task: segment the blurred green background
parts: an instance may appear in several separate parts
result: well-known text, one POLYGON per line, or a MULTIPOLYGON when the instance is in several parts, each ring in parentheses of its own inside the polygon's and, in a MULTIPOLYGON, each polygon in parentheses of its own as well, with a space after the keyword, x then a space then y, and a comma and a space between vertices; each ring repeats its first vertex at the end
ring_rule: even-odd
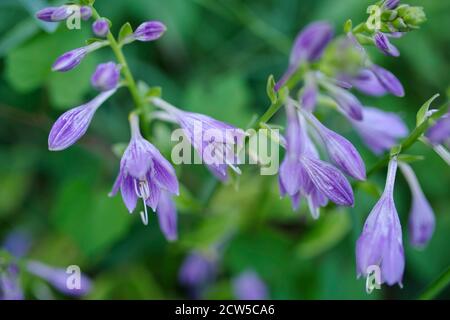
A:
MULTIPOLYGON (((412 164, 437 217, 437 228, 429 246, 423 251, 414 250, 408 243, 407 221, 410 202, 409 190, 400 174, 396 187, 396 204, 403 225, 406 260, 404 288, 384 287, 368 296, 365 292, 365 281, 356 279, 354 248, 365 218, 377 199, 363 191, 356 191, 355 209, 323 212, 319 221, 312 221, 303 205, 299 213, 292 212, 289 201, 279 199, 276 176, 260 176, 256 168, 246 167, 237 187, 233 185, 219 187, 209 199, 215 181, 208 171, 200 165, 178 166, 177 171, 183 186, 179 204, 179 242, 167 243, 159 230, 156 217, 152 214, 148 228, 143 226, 137 213, 129 215, 119 196, 112 198, 107 197, 118 170, 119 160, 112 151, 113 144, 127 142, 129 138, 127 114, 133 106, 128 92, 123 89, 98 110, 87 134, 80 142, 64 152, 48 152, 47 137, 52 123, 63 111, 83 103, 96 94, 88 82, 96 64, 114 59, 108 48, 88 56, 76 70, 62 74, 49 72, 52 62, 64 52, 81 45, 91 36, 89 23, 84 22, 80 31, 68 31, 63 24, 55 30, 45 29, 33 18, 33 12, 49 3, 43 0, 0 0, 0 241, 13 230, 25 230, 33 235, 33 246, 29 256, 55 266, 77 265, 94 280, 94 287, 87 299, 147 299, 186 298, 188 293, 178 282, 178 271, 185 255, 193 249, 206 250, 215 243, 225 241, 217 279, 205 293, 204 298, 233 298, 230 280, 245 269, 253 268, 268 285, 271 299, 365 299, 416 298, 450 263, 449 241, 450 223, 450 174, 447 165, 425 146, 417 144, 409 153, 425 155, 426 160, 412 164)), ((356 22, 366 20, 365 9, 372 1, 360 0, 132 0, 97 0, 96 9, 113 22, 114 34, 128 20, 134 27, 146 20, 159 19, 169 26, 165 36, 156 42, 132 44, 124 49, 134 76, 152 85, 162 86, 164 98, 182 108, 207 114, 245 128, 254 114, 261 114, 269 104, 264 88, 269 74, 279 77, 286 67, 291 43, 298 31, 309 22, 320 19, 331 21, 340 34, 344 22, 349 18, 356 22)), ((387 58, 374 51, 375 61, 395 73, 405 86, 406 98, 388 97, 374 99, 360 96, 362 103, 400 113, 411 129, 415 122, 415 114, 422 103, 436 93, 441 93, 440 104, 450 83, 450 2, 440 0, 410 1, 425 8, 429 20, 421 29, 395 41, 402 53, 399 59, 387 58)), ((352 140, 360 151, 369 168, 376 160, 341 118, 327 119, 327 124, 352 140)), ((151 126, 154 143, 167 155, 171 155, 170 128, 160 122, 151 126)), ((33 299, 38 280, 26 277, 24 281, 28 297, 33 299)), ((382 188, 385 173, 381 172, 371 179, 382 188)), ((273 121, 283 123, 281 112, 273 121)), ((439 297, 450 297, 448 290, 439 297)))

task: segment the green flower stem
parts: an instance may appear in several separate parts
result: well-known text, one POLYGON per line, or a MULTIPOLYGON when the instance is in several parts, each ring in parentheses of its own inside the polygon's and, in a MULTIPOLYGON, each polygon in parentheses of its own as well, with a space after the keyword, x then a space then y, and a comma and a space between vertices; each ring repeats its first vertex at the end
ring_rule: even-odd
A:
MULTIPOLYGON (((126 85, 129 90, 134 102, 137 109, 142 110, 144 105, 143 101, 140 95, 137 87, 136 82, 130 70, 126 59, 124 55, 121 47, 111 32, 109 30, 107 37, 109 44, 115 55, 118 62, 121 66, 121 71, 124 76, 126 81, 126 85)), ((100 18, 100 16, 96 10, 92 7, 93 16, 96 20, 100 18)))
POLYGON ((446 271, 442 274, 420 295, 419 299, 422 300, 430 300, 434 298, 441 292, 449 285, 450 285, 450 267, 448 267, 446 271))
MULTIPOLYGON (((434 113, 425 120, 411 132, 409 136, 405 138, 399 146, 393 148, 399 148, 400 152, 405 151, 411 147, 414 143, 418 141, 425 132, 434 122, 434 121, 438 119, 446 113, 450 105, 448 101, 434 113)), ((391 157, 390 154, 386 154, 383 158, 378 161, 371 169, 367 171, 367 177, 368 177, 387 165, 391 157)))

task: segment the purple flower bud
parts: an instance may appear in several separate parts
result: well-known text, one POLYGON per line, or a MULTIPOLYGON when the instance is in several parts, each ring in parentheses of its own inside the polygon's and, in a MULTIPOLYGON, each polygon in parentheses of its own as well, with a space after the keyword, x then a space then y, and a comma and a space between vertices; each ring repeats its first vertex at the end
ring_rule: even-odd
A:
POLYGON ((443 144, 446 140, 450 139, 450 113, 448 113, 445 115, 435 123, 432 127, 427 130, 426 135, 426 136, 431 143, 436 145, 441 144, 443 144))
POLYGON ((54 151, 59 151, 67 148, 73 144, 85 134, 95 112, 110 96, 114 94, 116 90, 107 91, 100 94, 88 103, 72 109, 64 113, 57 119, 52 128, 49 135, 48 142, 49 150, 54 151))
POLYGON ((421 188, 412 168, 407 163, 400 163, 400 167, 403 174, 409 185, 412 195, 412 204, 409 217, 409 225, 410 241, 412 245, 421 248, 427 245, 433 234, 435 227, 435 215, 421 188))
POLYGON ((18 266, 15 264, 10 264, 0 272, 0 300, 24 300, 24 294, 20 283, 19 274, 20 271, 18 266))
POLYGON ((106 91, 111 90, 117 87, 120 79, 120 67, 113 62, 109 62, 98 65, 94 73, 91 78, 91 83, 93 87, 100 91, 106 91))
POLYGON ((171 195, 167 191, 162 191, 160 197, 156 211, 158 216, 160 228, 163 233, 168 241, 173 241, 177 240, 178 236, 177 229, 177 216, 176 207, 171 195))
POLYGON ((327 128, 310 113, 306 111, 302 113, 312 124, 318 132, 322 139, 328 154, 333 163, 339 167, 343 172, 359 180, 365 180, 366 176, 366 172, 364 163, 355 147, 345 138, 333 131, 327 128))
POLYGON ((145 41, 143 42, 156 40, 162 36, 167 29, 165 25, 162 22, 158 21, 149 21, 141 24, 135 31, 133 35, 134 39, 138 40, 139 41, 145 41))
POLYGON ((67 295, 74 296, 83 296, 89 293, 91 289, 92 285, 91 280, 87 277, 85 275, 81 274, 79 279, 75 279, 77 278, 70 275, 72 274, 64 269, 51 267, 47 265, 37 261, 30 260, 27 264, 27 270, 31 273, 49 282, 52 286, 62 293, 67 295))
POLYGON ((361 69, 357 75, 350 80, 353 86, 357 89, 365 94, 373 96, 381 96, 385 95, 387 91, 384 86, 383 86, 375 75, 373 71, 369 69, 361 69))
POLYGON ((233 284, 234 294, 236 299, 243 300, 263 300, 268 299, 268 291, 266 285, 258 275, 257 273, 251 270, 249 270, 241 273, 238 277, 233 280, 233 284))
POLYGON ((64 5, 63 6, 57 7, 54 11, 51 17, 51 21, 64 21, 74 13, 74 6, 64 5))
POLYGON ((408 133, 408 129, 400 117, 393 113, 387 112, 371 107, 365 107, 363 110, 363 120, 361 121, 350 120, 354 127, 365 143, 375 154, 379 154, 389 149, 394 146, 399 138, 405 137, 408 133), (389 131, 385 129, 389 127, 389 131))
POLYGON ((374 36, 375 45, 380 51, 386 55, 388 55, 396 57, 400 56, 400 52, 398 50, 395 46, 391 44, 387 36, 381 32, 377 32, 374 36))
POLYGON ((362 109, 363 109, 362 105, 358 99, 354 95, 348 91, 339 87, 332 85, 334 86, 328 86, 330 96, 336 101, 340 110, 346 115, 351 118, 355 120, 362 120, 363 116, 362 109))
POLYGON ((80 13, 81 19, 82 19, 86 21, 90 19, 92 15, 92 8, 89 6, 82 6, 80 9, 80 13))
POLYGON ((318 159, 316 159, 306 156, 301 156, 301 162, 314 186, 323 194, 332 201, 338 205, 349 206, 353 206, 354 200, 353 191, 348 181, 338 169, 331 165, 318 159))
POLYGON ((311 23, 302 30, 296 37, 290 56, 288 69, 276 84, 274 89, 278 91, 286 82, 304 61, 312 62, 320 59, 326 47, 332 39, 334 32, 332 27, 329 23, 320 21, 320 22, 311 23))
POLYGON ((60 7, 46 7, 46 8, 39 10, 35 15, 37 19, 48 22, 53 22, 52 17, 54 13, 60 7))
POLYGON ((53 71, 65 72, 71 70, 77 66, 79 65, 82 60, 86 55, 88 53, 86 47, 82 47, 70 51, 64 54, 57 59, 53 65, 52 68, 53 71))
POLYGON ((217 270, 217 265, 216 260, 212 258, 199 253, 193 252, 187 256, 182 265, 179 272, 179 280, 182 285, 187 286, 193 288, 200 288, 204 286, 210 282, 214 277, 217 270))
POLYGON ((394 95, 399 97, 403 97, 405 93, 404 94, 404 89, 402 85, 398 79, 397 80, 396 76, 389 71, 381 67, 376 65, 372 65, 371 69, 381 84, 382 84, 385 89, 394 95))
POLYGON ((92 26, 92 29, 95 35, 100 37, 104 37, 108 34, 109 30, 109 22, 105 19, 102 18, 95 21, 92 26))
MULTIPOLYGON (((134 211, 139 197, 144 202, 145 218, 143 217, 144 224, 147 224, 147 205, 155 211, 161 198, 161 193, 165 191, 178 195, 179 191, 178 181, 173 167, 161 154, 158 149, 142 137, 139 127, 139 120, 136 114, 130 115, 131 135, 131 139, 129 144, 123 155, 121 160, 119 173, 112 190, 110 196, 116 195, 120 187, 123 200, 130 213, 134 211)), ((169 222, 171 229, 174 224, 174 220, 172 216, 169 222)), ((162 203, 163 211, 168 208, 167 203, 162 203)), ((164 221, 164 229, 168 225, 167 221, 164 221)))
POLYGON ((397 161, 395 158, 390 160, 385 189, 381 197, 369 215, 365 223, 362 233, 357 242, 356 247, 356 259, 358 276, 362 275, 367 276, 372 266, 378 266, 381 270, 381 281, 391 285, 397 283, 401 284, 405 263, 402 239, 402 231, 398 215, 395 206, 393 196, 393 191, 397 166, 397 161))
POLYGON ((396 9, 400 2, 400 0, 386 0, 383 5, 384 5, 384 8, 391 10, 396 9))

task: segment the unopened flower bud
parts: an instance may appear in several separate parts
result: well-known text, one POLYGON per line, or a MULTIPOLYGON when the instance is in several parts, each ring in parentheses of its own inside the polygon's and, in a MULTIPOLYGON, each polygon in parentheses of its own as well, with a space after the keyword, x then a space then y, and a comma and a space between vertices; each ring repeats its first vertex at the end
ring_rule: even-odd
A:
POLYGON ((109 24, 107 20, 102 18, 95 21, 92 26, 92 29, 95 35, 100 37, 104 37, 108 34, 109 30, 109 24))

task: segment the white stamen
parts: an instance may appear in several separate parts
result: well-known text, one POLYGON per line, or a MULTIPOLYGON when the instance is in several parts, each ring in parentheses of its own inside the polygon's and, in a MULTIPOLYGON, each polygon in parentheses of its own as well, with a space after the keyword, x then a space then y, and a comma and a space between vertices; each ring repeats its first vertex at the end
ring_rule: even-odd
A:
POLYGON ((144 199, 143 198, 144 211, 140 211, 140 213, 141 219, 143 223, 145 226, 148 225, 148 217, 147 206, 144 199))

